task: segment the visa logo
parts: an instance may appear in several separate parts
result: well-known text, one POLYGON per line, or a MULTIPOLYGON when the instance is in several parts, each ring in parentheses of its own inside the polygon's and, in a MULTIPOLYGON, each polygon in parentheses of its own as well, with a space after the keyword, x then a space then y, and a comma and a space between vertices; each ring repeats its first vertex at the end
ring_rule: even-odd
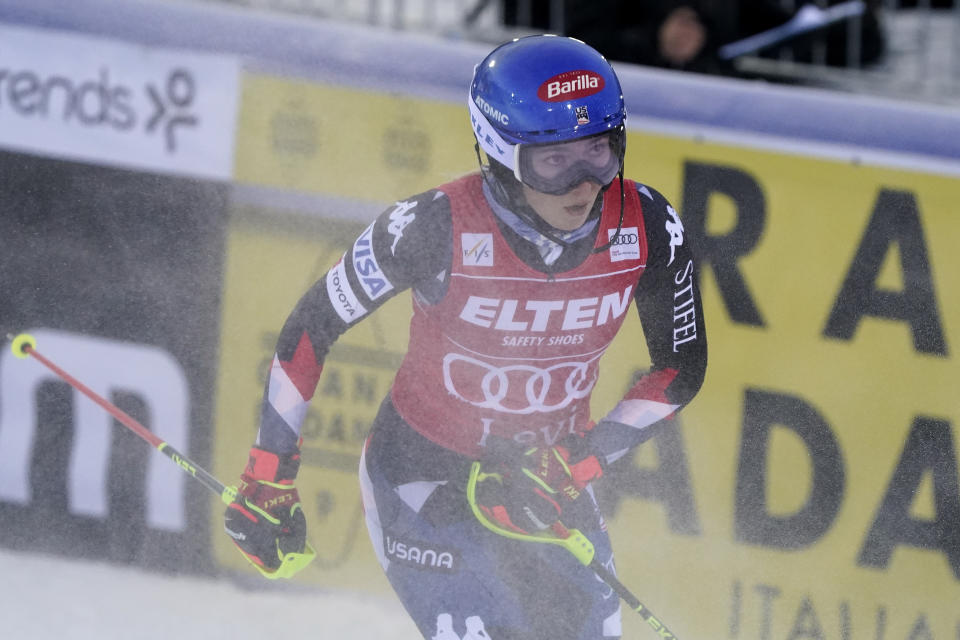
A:
POLYGON ((393 290, 393 285, 383 274, 374 254, 372 245, 373 223, 357 238, 353 246, 352 253, 353 266, 361 286, 368 297, 372 301, 393 290))

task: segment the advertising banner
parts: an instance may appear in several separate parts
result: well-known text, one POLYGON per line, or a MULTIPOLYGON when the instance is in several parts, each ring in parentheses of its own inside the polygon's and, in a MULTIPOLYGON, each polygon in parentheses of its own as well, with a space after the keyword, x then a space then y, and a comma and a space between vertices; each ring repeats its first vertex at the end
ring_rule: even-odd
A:
MULTIPOLYGON (((200 464, 206 464, 210 451, 211 394, 217 330, 226 194, 223 185, 143 174, 0 152, 0 216, 3 220, 0 248, 0 326, 3 335, 28 332, 36 338, 38 351, 200 464)), ((208 491, 154 449, 112 419, 110 415, 32 359, 17 359, 5 343, 0 363, 0 546, 136 564, 172 571, 209 571, 208 491)))
MULTIPOLYGON (((953 204, 960 195, 960 182, 954 176, 878 167, 775 150, 762 151, 646 133, 632 136, 626 174, 643 176, 680 206, 686 234, 699 250, 710 360, 704 389, 671 429, 639 450, 632 469, 620 469, 612 531, 624 580, 637 588, 678 635, 757 640, 772 638, 905 639, 955 638, 960 624, 960 496, 955 442, 960 415, 955 393, 960 377, 956 350, 960 332, 960 263, 953 248, 960 237, 953 204)), ((614 381, 631 372, 612 349, 603 365, 614 381)), ((608 406, 623 391, 600 384, 608 406)))
MULTIPOLYGON (((806 639, 903 640, 954 638, 960 625, 960 509, 955 440, 959 409, 954 397, 960 374, 954 352, 960 332, 960 264, 951 248, 960 240, 952 205, 960 196, 960 184, 946 162, 928 164, 890 154, 765 139, 763 147, 651 130, 629 132, 626 174, 661 190, 681 212, 685 233, 699 251, 710 357, 707 380, 695 402, 654 439, 612 468, 599 490, 610 519, 621 579, 681 637, 725 637, 734 640, 806 639)), ((274 335, 299 295, 351 242, 326 230, 283 237, 274 251, 265 223, 260 234, 232 228, 226 304, 236 322, 251 322, 244 345, 231 346, 240 325, 225 333, 221 374, 252 376, 252 363, 268 361, 274 335), (250 286, 254 244, 271 255, 257 263, 262 292, 250 286), (271 319, 261 309, 263 298, 284 299, 271 319), (246 374, 235 372, 242 352, 246 374)), ((332 356, 313 405, 313 431, 332 428, 327 415, 357 416, 359 426, 376 408, 351 401, 349 375, 382 393, 391 376, 357 354, 402 353, 407 308, 387 314, 385 309, 341 338, 350 349, 332 356)), ((342 168, 361 161, 343 145, 329 174, 283 172, 279 154, 249 152, 238 157, 238 176, 250 184, 318 191, 341 198, 391 201, 416 189, 388 192, 389 174, 380 167, 359 183, 342 168)), ((596 418, 612 407, 645 367, 641 326, 633 316, 605 357, 594 403, 596 418)), ((444 166, 469 170, 474 160, 458 106, 381 96, 379 120, 362 119, 375 131, 401 103, 413 113, 431 112, 449 128, 430 127, 429 147, 453 154, 444 166)), ((369 545, 361 525, 342 571, 319 565, 305 579, 333 586, 341 581, 383 589, 369 545)), ((306 475, 306 488, 327 508, 359 493, 346 470, 341 477, 306 475)), ((247 149, 260 151, 279 112, 258 111, 270 102, 249 95, 254 106, 244 109, 243 121, 254 126, 247 149)), ((334 104, 359 102, 363 91, 292 88, 283 90, 316 97, 310 118, 322 118, 331 96, 334 104)), ((261 382, 251 380, 246 422, 253 436, 261 382)), ((353 530, 348 507, 314 531, 353 530)), ((361 127, 361 120, 341 115, 333 141, 361 127)), ((647 632, 638 617, 625 613, 625 638, 647 632)), ((412 184, 426 188, 444 179, 433 165, 412 184)), ((234 469, 240 469, 244 447, 231 442, 234 469)), ((218 465, 225 426, 235 419, 218 420, 218 465)), ((336 449, 347 456, 359 452, 359 429, 353 445, 336 449)))
POLYGON ((234 132, 240 68, 238 58, 163 49, 85 35, 0 24, 0 148, 118 167, 149 170, 154 172, 226 180, 232 176, 234 132))

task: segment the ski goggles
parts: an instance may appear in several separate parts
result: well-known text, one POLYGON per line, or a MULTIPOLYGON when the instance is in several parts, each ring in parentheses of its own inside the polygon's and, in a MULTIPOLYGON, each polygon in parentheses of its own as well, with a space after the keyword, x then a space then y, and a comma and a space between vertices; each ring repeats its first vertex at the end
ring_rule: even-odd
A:
POLYGON ((560 195, 568 192, 585 181, 592 181, 602 186, 608 185, 620 171, 625 145, 625 134, 622 126, 613 130, 571 141, 541 144, 520 144, 515 150, 514 174, 522 182, 538 192, 554 195, 560 195))
POLYGON ((560 195, 568 192, 585 180, 593 180, 604 186, 610 183, 621 168, 626 143, 625 128, 622 123, 612 129, 590 136, 570 141, 542 143, 512 143, 507 141, 484 115, 473 100, 468 100, 471 122, 478 145, 493 160, 510 169, 518 180, 536 190, 553 195, 560 195), (579 153, 577 143, 601 137, 607 141, 612 152, 609 156, 602 154, 579 153), (544 150, 552 148, 568 155, 566 164, 558 157, 552 166, 542 164, 544 150), (561 145, 573 145, 568 148, 561 145))

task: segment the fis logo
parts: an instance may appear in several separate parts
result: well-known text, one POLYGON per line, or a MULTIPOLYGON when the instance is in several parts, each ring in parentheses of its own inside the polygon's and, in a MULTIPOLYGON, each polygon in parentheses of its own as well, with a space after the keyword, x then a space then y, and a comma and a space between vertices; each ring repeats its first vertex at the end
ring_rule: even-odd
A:
POLYGON ((624 227, 620 229, 618 234, 616 229, 608 229, 608 241, 613 241, 616 235, 616 239, 609 250, 611 262, 640 259, 639 232, 638 227, 624 227))
POLYGON ((486 233, 462 233, 461 238, 462 260, 463 266, 493 266, 493 257, 492 234, 486 233))

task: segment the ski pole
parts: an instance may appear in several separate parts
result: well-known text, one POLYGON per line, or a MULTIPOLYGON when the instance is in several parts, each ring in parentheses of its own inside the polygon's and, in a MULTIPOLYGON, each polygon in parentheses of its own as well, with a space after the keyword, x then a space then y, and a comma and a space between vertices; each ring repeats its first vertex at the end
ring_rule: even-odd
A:
MULTIPOLYGON (((592 557, 585 565, 592 569, 599 578, 616 592, 621 599, 633 610, 638 613, 645 622, 664 640, 677 640, 676 636, 667 628, 665 624, 654 615, 621 581, 596 558, 592 557)), ((574 535, 572 530, 568 529, 559 521, 552 525, 552 529, 559 539, 567 539, 574 535)))
MULTIPOLYGON (((136 435, 165 455, 179 467, 220 497, 223 502, 228 505, 239 500, 237 486, 227 486, 199 465, 152 432, 124 411, 95 392, 51 361, 36 350, 36 339, 28 334, 22 333, 16 336, 7 333, 7 339, 11 341, 11 349, 16 357, 22 359, 32 357, 74 388, 86 396, 106 411, 136 435)), ((269 578, 290 577, 308 564, 316 554, 308 542, 304 553, 289 553, 284 557, 280 567, 273 571, 269 571, 251 562, 263 575, 269 578)))
POLYGON ((486 528, 501 536, 521 541, 551 544, 562 547, 572 554, 580 563, 589 568, 606 584, 664 640, 678 640, 674 633, 661 621, 596 558, 594 546, 584 534, 576 529, 569 529, 559 521, 552 525, 553 535, 546 533, 537 535, 520 533, 499 526, 486 517, 476 500, 476 483, 488 475, 481 472, 481 463, 475 461, 472 465, 467 485, 467 498, 475 517, 486 528))
POLYGON ((128 414, 96 393, 38 352, 35 339, 30 334, 20 334, 15 337, 7 333, 7 337, 11 342, 11 348, 15 356, 22 359, 32 357, 52 371, 59 377, 92 400, 138 436, 169 458, 182 469, 198 480, 215 493, 219 495, 225 504, 229 504, 237 500, 237 488, 226 486, 194 462, 157 436, 128 414))

